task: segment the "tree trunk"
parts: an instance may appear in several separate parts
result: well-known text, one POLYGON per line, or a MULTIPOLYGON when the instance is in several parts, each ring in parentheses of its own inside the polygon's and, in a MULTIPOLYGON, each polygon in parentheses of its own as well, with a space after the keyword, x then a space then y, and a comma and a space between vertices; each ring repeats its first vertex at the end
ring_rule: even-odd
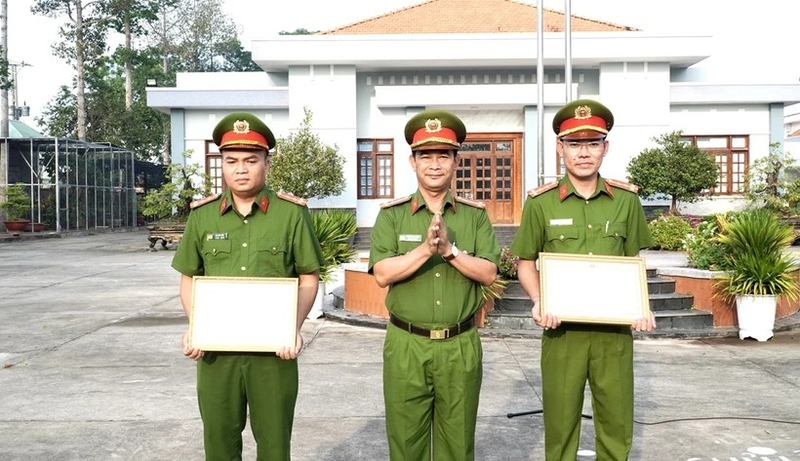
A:
POLYGON ((680 215, 677 205, 677 199, 673 196, 671 201, 670 212, 671 214, 676 216, 680 215))
POLYGON ((85 89, 84 60, 85 49, 83 25, 82 6, 82 0, 75 0, 76 30, 76 87, 77 123, 78 139, 82 141, 86 141, 86 112, 85 89))
POLYGON ((125 64, 125 106, 127 110, 131 110, 133 97, 132 94, 132 74, 131 51, 131 27, 130 16, 126 15, 124 26, 125 44, 126 55, 125 64))

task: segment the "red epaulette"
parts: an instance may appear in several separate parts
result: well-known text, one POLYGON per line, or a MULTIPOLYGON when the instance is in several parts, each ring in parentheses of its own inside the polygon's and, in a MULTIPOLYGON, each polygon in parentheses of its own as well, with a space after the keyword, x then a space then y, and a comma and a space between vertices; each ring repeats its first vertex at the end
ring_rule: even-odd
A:
POLYGON ((553 189, 558 186, 558 181, 552 181, 554 182, 547 183, 543 185, 528 191, 527 194, 532 198, 542 194, 543 193, 553 189))
POLYGON ((611 179, 605 179, 606 183, 614 187, 622 189, 627 190, 634 193, 638 193, 639 187, 636 185, 622 181, 611 179))
POLYGON ((383 203, 379 206, 382 208, 386 208, 404 203, 410 201, 413 195, 409 195, 404 197, 399 198, 386 202, 383 203))
POLYGON ((455 199, 457 202, 462 203, 478 208, 484 209, 486 205, 485 204, 484 202, 478 201, 473 200, 457 196, 456 195, 455 199))
POLYGON ((308 201, 307 199, 299 197, 287 192, 280 191, 276 194, 279 198, 296 204, 302 206, 306 206, 308 201))
POLYGON ((191 202, 190 207, 190 209, 194 209, 211 202, 216 200, 222 195, 220 194, 217 194, 210 196, 191 202))

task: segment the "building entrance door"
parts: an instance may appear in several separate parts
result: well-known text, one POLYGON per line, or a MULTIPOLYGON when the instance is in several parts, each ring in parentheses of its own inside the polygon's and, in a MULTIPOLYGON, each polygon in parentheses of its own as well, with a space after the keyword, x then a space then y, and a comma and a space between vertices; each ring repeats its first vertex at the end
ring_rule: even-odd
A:
POLYGON ((482 133, 468 135, 459 152, 461 159, 452 188, 458 196, 483 202, 493 224, 518 224, 521 213, 520 199, 521 193, 521 133, 482 133))

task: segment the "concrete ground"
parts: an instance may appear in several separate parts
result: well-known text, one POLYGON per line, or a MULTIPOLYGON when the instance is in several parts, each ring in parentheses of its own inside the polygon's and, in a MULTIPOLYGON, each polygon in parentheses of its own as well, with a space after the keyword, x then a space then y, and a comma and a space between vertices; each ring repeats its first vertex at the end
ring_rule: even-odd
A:
MULTIPOLYGON (((169 266, 174 250, 148 252, 145 231, 0 242, 0 414, 0 461, 90 460, 203 460, 202 429, 195 399, 195 366, 179 352, 179 337, 187 327, 177 296, 178 275, 169 266)), ((643 461, 800 460, 800 331, 790 328, 766 343, 726 338, 695 340, 663 339, 637 340, 635 346, 636 397, 634 446, 630 459, 643 461)), ((307 321, 303 331, 308 345, 300 359, 301 379, 293 442, 294 461, 387 460, 381 386, 382 330, 320 320, 307 321)), ((540 409, 539 339, 531 337, 484 337, 484 376, 477 432, 476 460, 542 460, 543 428, 541 415, 507 418, 507 413, 540 409)), ((593 421, 584 419, 579 460, 594 460, 593 421)), ((245 431, 245 459, 255 460, 253 437, 245 431)), ((592 413, 589 391, 584 413, 592 413)))

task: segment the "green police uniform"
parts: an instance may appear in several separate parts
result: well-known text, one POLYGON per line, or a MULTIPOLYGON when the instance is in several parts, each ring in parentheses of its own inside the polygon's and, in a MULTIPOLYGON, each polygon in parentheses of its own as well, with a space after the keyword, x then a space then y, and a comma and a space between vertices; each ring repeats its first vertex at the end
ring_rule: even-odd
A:
MULTIPOLYGON (((628 326, 607 326, 562 323, 559 327, 543 332, 541 361, 545 426, 545 448, 547 461, 574 460, 578 449, 584 388, 587 378, 592 388, 597 460, 626 460, 632 444, 633 390, 632 334, 628 326)), ((543 186, 530 192, 524 205, 521 225, 510 249, 512 253, 523 259, 535 261, 540 252, 626 256, 637 255, 640 249, 653 246, 642 207, 632 185, 599 177, 596 191, 586 199, 577 194, 567 177, 558 182, 543 186)))
MULTIPOLYGON (((252 211, 243 217, 236 209, 229 190, 191 211, 183 237, 171 266, 182 274, 192 276, 289 277, 316 272, 320 267, 322 256, 313 228, 309 210, 295 197, 276 193, 264 187, 255 199, 252 211)), ((298 389, 297 360, 281 360, 275 354, 216 352, 207 352, 197 365, 197 395, 204 428, 204 438, 207 460, 241 459, 242 444, 241 433, 245 427, 248 403, 250 411, 250 422, 257 446, 259 460, 289 460, 293 418, 298 389)), ((269 301, 264 299, 265 307, 269 308, 269 301)))
MULTIPOLYGON (((385 337, 383 374, 387 432, 391 460, 421 461, 430 459, 431 429, 433 433, 434 460, 474 460, 474 435, 482 376, 482 349, 477 331, 474 327, 449 339, 437 340, 410 333, 390 323, 385 337)), ((412 325, 435 330, 454 326, 473 317, 483 301, 480 284, 467 278, 438 255, 434 255, 410 277, 390 286, 385 302, 392 315, 412 325)), ((397 200, 381 209, 372 231, 369 270, 381 260, 410 252, 425 240, 433 216, 418 190, 413 195, 397 200)), ((499 247, 490 221, 484 209, 473 202, 455 199, 448 193, 442 215, 450 240, 463 252, 498 263, 499 247)))

